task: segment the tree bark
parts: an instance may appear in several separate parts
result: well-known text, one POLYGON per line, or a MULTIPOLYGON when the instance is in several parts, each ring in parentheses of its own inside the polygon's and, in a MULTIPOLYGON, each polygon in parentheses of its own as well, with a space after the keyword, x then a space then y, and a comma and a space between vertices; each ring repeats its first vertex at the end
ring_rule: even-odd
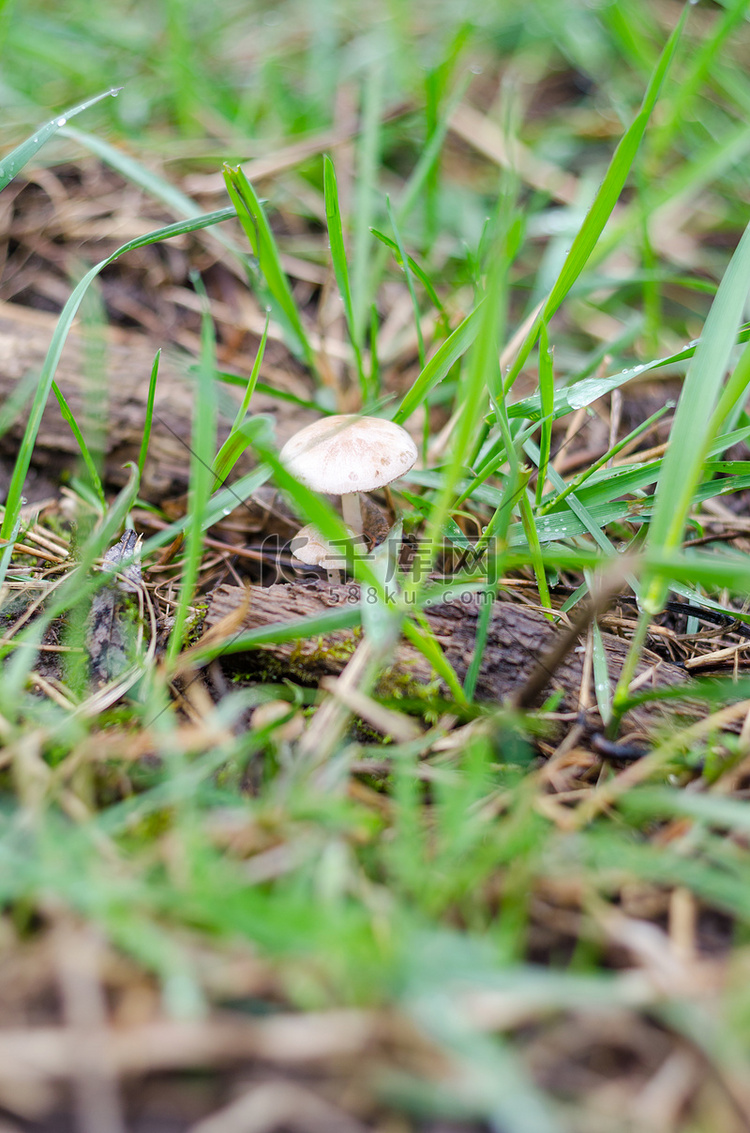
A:
MULTIPOLYGON (((476 700, 496 704, 512 700, 552 650, 562 629, 554 626, 545 616, 522 605, 495 600, 476 687, 476 700)), ((331 585, 321 580, 266 587, 222 585, 213 593, 205 627, 211 629, 246 605, 243 624, 233 626, 233 634, 275 625, 326 612, 359 599, 361 590, 357 584, 331 585)), ((266 672, 270 669, 316 685, 322 677, 341 673, 356 642, 359 631, 343 630, 320 637, 260 646, 242 659, 251 668, 266 672)), ((431 629, 460 680, 464 680, 473 656, 480 602, 479 596, 467 594, 424 610, 431 629)), ((443 696, 449 693, 420 652, 402 638, 380 683, 380 693, 406 696, 423 695, 427 685, 443 696)), ((560 697, 558 712, 577 712, 583 673, 583 649, 579 646, 567 654, 554 671, 537 701, 543 701, 556 692, 560 697)), ((642 689, 684 683, 685 673, 646 649, 637 668, 637 675, 649 674, 642 689)), ((629 643, 607 632, 602 634, 612 688, 619 677, 629 643)), ((660 706, 644 705, 629 715, 629 727, 650 729, 664 715, 660 706)), ((602 727, 594 706, 586 716, 593 728, 602 727)), ((588 689, 588 704, 596 706, 592 689, 588 689)))

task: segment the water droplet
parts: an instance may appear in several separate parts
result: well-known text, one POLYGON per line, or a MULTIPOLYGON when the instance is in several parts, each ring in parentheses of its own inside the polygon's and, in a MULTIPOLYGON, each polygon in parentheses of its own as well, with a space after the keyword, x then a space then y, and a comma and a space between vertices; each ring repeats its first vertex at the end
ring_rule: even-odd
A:
POLYGON ((481 64, 476 63, 471 64, 469 68, 472 74, 478 75, 483 73, 483 68, 481 64))
POLYGON ((112 97, 116 97, 119 95, 121 88, 112 88, 109 93, 112 97))
POLYGON ((61 117, 57 119, 56 124, 58 127, 62 127, 66 124, 67 120, 65 117, 61 117))

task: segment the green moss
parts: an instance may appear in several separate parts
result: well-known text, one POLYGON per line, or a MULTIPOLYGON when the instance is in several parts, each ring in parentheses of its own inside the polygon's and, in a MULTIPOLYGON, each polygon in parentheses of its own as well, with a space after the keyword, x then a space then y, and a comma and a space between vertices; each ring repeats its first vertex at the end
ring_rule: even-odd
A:
POLYGON ((203 635, 203 628, 209 604, 206 600, 195 604, 195 614, 188 623, 186 629, 184 642, 185 648, 189 647, 198 643, 203 635))
MULTIPOLYGON (((352 633, 322 636, 312 639, 305 639, 295 643, 287 658, 277 658, 261 647, 242 657, 242 668, 238 666, 236 658, 227 659, 231 665, 231 680, 237 683, 249 682, 274 683, 286 678, 314 686, 325 672, 337 672, 349 662, 362 638, 361 629, 356 629, 352 633)), ((403 667, 385 668, 379 679, 376 689, 376 696, 393 700, 432 701, 444 695, 445 691, 440 678, 436 677, 426 684, 403 667)))
POLYGON ((385 669, 379 679, 376 689, 376 695, 381 698, 387 698, 396 700, 407 699, 422 701, 430 701, 444 692, 441 680, 437 677, 427 683, 417 679, 403 667, 385 669))
POLYGON ((340 635, 319 636, 316 640, 315 648, 310 649, 310 640, 303 640, 295 645, 290 655, 289 664, 294 667, 301 667, 309 674, 310 669, 324 668, 332 662, 345 664, 351 659, 361 638, 361 631, 356 630, 346 636, 340 635))

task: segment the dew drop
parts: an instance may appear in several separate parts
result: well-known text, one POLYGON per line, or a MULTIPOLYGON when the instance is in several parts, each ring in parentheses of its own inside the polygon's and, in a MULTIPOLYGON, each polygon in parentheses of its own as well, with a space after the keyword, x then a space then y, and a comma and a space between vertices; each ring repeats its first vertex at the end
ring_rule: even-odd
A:
POLYGON ((477 63, 472 63, 469 68, 472 74, 479 75, 483 73, 483 66, 477 63))
POLYGON ((56 124, 59 128, 63 126, 67 123, 67 119, 65 117, 61 117, 57 119, 56 124))

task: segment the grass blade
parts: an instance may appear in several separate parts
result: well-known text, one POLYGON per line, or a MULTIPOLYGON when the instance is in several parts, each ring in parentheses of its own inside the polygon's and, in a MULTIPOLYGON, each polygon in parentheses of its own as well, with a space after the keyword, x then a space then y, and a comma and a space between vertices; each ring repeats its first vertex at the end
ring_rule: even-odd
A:
POLYGON ((244 395, 233 424, 233 429, 239 427, 248 411, 253 394, 256 388, 265 350, 270 322, 270 312, 267 312, 266 321, 254 362, 244 395))
POLYGON ((156 384, 158 376, 158 372, 161 355, 161 348, 156 353, 152 367, 146 403, 143 436, 137 464, 139 476, 139 480, 142 480, 143 469, 145 465, 148 449, 153 419, 156 384))
POLYGON ((545 303, 520 348, 515 361, 504 383, 504 392, 510 390, 527 359, 543 323, 548 323, 580 275, 593 251, 623 189, 673 58, 687 17, 688 9, 686 4, 679 21, 669 38, 651 78, 638 114, 620 141, 600 187, 582 225, 576 235, 557 279, 545 303))
POLYGON ((263 415, 255 417, 248 421, 245 420, 252 398, 258 383, 258 378, 264 355, 270 321, 269 311, 250 377, 247 382, 242 402, 238 410, 229 435, 221 447, 214 461, 214 472, 218 482, 223 483, 242 452, 258 437, 262 438, 267 434, 270 418, 263 415))
MULTIPOLYGON (((721 385, 728 365, 750 286, 750 226, 747 227, 732 258, 712 304, 701 338, 683 384, 657 489, 654 510, 649 530, 648 548, 669 554, 679 546, 690 506, 714 433, 721 424, 715 412, 720 397, 721 385)), ((745 347, 727 388, 733 400, 737 400, 750 383, 750 345, 745 347)), ((660 609, 666 595, 666 582, 663 577, 654 579, 645 593, 644 605, 652 613, 660 609)), ((731 407, 722 398, 723 417, 731 407)))
POLYGON ((472 658, 467 670, 463 686, 464 693, 469 703, 473 700, 486 646, 493 607, 494 591, 488 588, 479 592, 482 598, 477 625, 472 658))
POLYGON ((445 378, 455 364, 471 346, 480 330, 483 300, 461 323, 427 363, 409 391, 407 392, 392 419, 402 425, 423 402, 431 391, 445 378))
POLYGON ((34 134, 9 153, 0 163, 0 192, 8 184, 50 138, 65 125, 68 119, 75 116, 104 99, 117 93, 122 88, 111 88, 65 111, 39 128, 34 134))
POLYGON ((278 314, 291 331, 298 350, 302 355, 313 374, 317 373, 315 354, 309 341, 282 265, 278 248, 264 209, 254 189, 239 166, 235 168, 225 165, 224 173, 228 191, 249 242, 278 314))
MULTIPOLYGON (((462 472, 474 447, 478 424, 487 407, 489 393, 499 375, 499 357, 498 344, 502 306, 500 299, 503 289, 506 264, 499 253, 494 259, 485 297, 469 318, 477 318, 476 326, 471 328, 475 339, 472 345, 466 381, 460 384, 461 398, 457 410, 456 426, 453 434, 451 455, 444 470, 429 520, 425 538, 429 561, 433 561, 443 537, 444 526, 461 488, 462 472)), ((406 586, 411 601, 420 588, 416 579, 411 578, 406 586)), ((458 331, 454 333, 437 354, 447 347, 458 331)), ((467 326, 468 318, 458 329, 467 326)))
MULTIPOLYGON (((410 270, 419 280, 439 314, 440 320, 445 328, 446 334, 449 333, 448 320, 445 308, 436 291, 428 274, 413 257, 407 256, 407 263, 410 270)), ((399 246, 396 242, 376 228, 371 228, 370 232, 382 243, 390 249, 400 267, 404 268, 404 263, 401 258, 399 246)))
POLYGON ((362 400, 365 404, 368 399, 368 388, 363 366, 360 336, 354 315, 344 240, 335 169, 329 156, 324 154, 324 201, 332 261, 339 291, 343 301, 348 330, 354 353, 362 400))
MULTIPOLYGON (((231 485, 225 485, 212 496, 206 509, 203 521, 204 531, 218 522, 236 507, 241 506, 250 495, 267 482, 271 475, 270 467, 260 465, 231 485)), ((172 542, 175 538, 186 530, 190 517, 186 515, 163 528, 144 542, 141 555, 145 558, 160 548, 172 542)))
POLYGON ((102 483, 94 461, 78 424, 64 396, 57 383, 53 381, 52 389, 57 399, 63 419, 67 422, 77 442, 85 465, 90 477, 93 488, 103 508, 106 506, 106 502, 102 483))
POLYGON ((188 612, 201 566, 205 512, 214 482, 212 466, 216 449, 217 403, 215 392, 215 341, 208 300, 201 281, 196 277, 194 281, 202 301, 201 354, 200 363, 195 372, 195 390, 190 455, 190 474, 184 558, 178 602, 174 614, 174 621, 167 650, 167 661, 173 663, 182 648, 188 612))
MULTIPOLYGON (((442 116, 425 147, 405 186, 401 199, 395 211, 399 225, 404 223, 418 200, 439 158, 453 113, 461 101, 468 86, 468 77, 462 80, 448 101, 442 116)), ((379 248, 380 255, 374 257, 371 286, 373 290, 378 286, 386 261, 384 250, 379 248)))
POLYGON ((54 619, 60 616, 76 604, 83 601, 103 584, 104 575, 92 575, 91 570, 96 560, 110 544, 121 529, 136 497, 139 484, 137 469, 131 463, 128 483, 122 488, 100 524, 96 526, 81 548, 76 568, 70 572, 39 615, 7 644, 1 647, 0 657, 4 657, 13 649, 15 654, 3 668, 3 680, 0 686, 4 708, 11 716, 22 698, 22 691, 29 672, 35 662, 37 651, 33 648, 17 648, 22 645, 35 646, 41 642, 44 632, 54 619))
POLYGON ((171 237, 211 226, 236 215, 233 209, 225 209, 164 227, 128 242, 90 269, 77 285, 65 305, 56 325, 43 365, 23 439, 20 446, 7 496, 0 537, 9 538, 21 501, 21 494, 31 461, 34 445, 68 331, 90 284, 104 268, 125 253, 171 237))
POLYGON ((606 727, 609 722, 612 712, 612 692, 608 669, 607 657, 599 624, 594 620, 592 627, 593 672, 596 702, 602 721, 606 727))
POLYGON ((0 548, 0 588, 4 585, 7 573, 19 534, 21 518, 19 514, 17 517, 9 538, 6 544, 0 548))
POLYGON ((270 439, 273 418, 268 415, 254 415, 249 419, 241 422, 239 426, 233 428, 229 436, 222 445, 213 463, 213 470, 215 478, 214 488, 219 484, 224 484, 230 472, 243 452, 259 438, 266 441, 270 439))
POLYGON ((540 326, 539 355, 539 391, 541 411, 540 457, 536 485, 536 501, 537 507, 541 503, 548 469, 552 434, 552 420, 554 396, 554 378, 552 353, 549 346, 546 324, 540 326))
POLYGON ((722 48, 735 28, 747 18, 747 0, 728 0, 713 27, 700 44, 694 56, 689 63, 690 70, 681 80, 678 91, 672 100, 665 121, 656 135, 652 149, 658 155, 664 154, 672 143, 681 126, 688 120, 691 104, 699 92, 702 85, 710 74, 713 62, 720 54, 722 48))
MULTIPOLYGON (((141 188, 155 199, 160 201, 176 215, 186 218, 193 217, 200 206, 194 200, 168 181, 137 160, 124 150, 101 138, 66 125, 61 131, 61 135, 75 141, 97 156, 107 165, 133 184, 141 188)), ((239 259, 244 259, 243 251, 229 234, 220 231, 213 233, 214 238, 228 251, 239 259)))
MULTIPOLYGON (((606 451, 602 456, 567 484, 565 488, 540 507, 538 512, 540 516, 545 514, 563 502, 571 493, 576 492, 585 485, 587 481, 591 478, 624 448, 640 435, 646 431, 657 421, 674 407, 673 403, 668 402, 628 434, 619 442, 606 451)), ((608 480, 619 475, 619 471, 615 469, 608 469, 608 480)), ((640 481, 637 486, 642 486, 640 481)))
POLYGON ((402 631, 404 636, 419 650, 435 671, 444 681, 458 704, 464 705, 468 703, 467 695, 463 689, 456 673, 432 632, 426 620, 421 616, 417 615, 422 623, 421 627, 407 619, 403 622, 402 631))
POLYGON ((191 662, 206 663, 216 657, 246 652, 266 644, 278 644, 303 639, 308 639, 356 627, 361 623, 362 609, 360 603, 347 603, 345 607, 327 612, 263 627, 234 636, 228 641, 214 641, 206 645, 198 644, 190 650, 188 655, 191 662))
POLYGON ((425 362, 425 349, 421 326, 421 316, 408 257, 404 248, 398 225, 389 198, 387 198, 387 209, 396 241, 400 262, 405 274, 408 289, 414 311, 420 368, 424 370, 425 362))
MULTIPOLYGON (((518 500, 520 515, 524 533, 529 549, 541 605, 551 610, 551 599, 541 549, 540 542, 533 515, 531 504, 527 492, 527 485, 531 470, 523 471, 518 500)), ((547 614, 548 619, 553 620, 552 615, 547 614)))
MULTIPOLYGON (((357 157, 356 206, 353 224, 353 264, 351 285, 353 317, 358 341, 362 344, 365 335, 368 310, 370 306, 369 283, 370 263, 368 248, 376 196, 378 159, 380 155, 381 119, 383 96, 383 66, 375 62, 370 68, 364 83, 362 98, 362 119, 357 157)), ((377 390, 376 374, 370 373, 370 385, 373 390, 377 390)))

